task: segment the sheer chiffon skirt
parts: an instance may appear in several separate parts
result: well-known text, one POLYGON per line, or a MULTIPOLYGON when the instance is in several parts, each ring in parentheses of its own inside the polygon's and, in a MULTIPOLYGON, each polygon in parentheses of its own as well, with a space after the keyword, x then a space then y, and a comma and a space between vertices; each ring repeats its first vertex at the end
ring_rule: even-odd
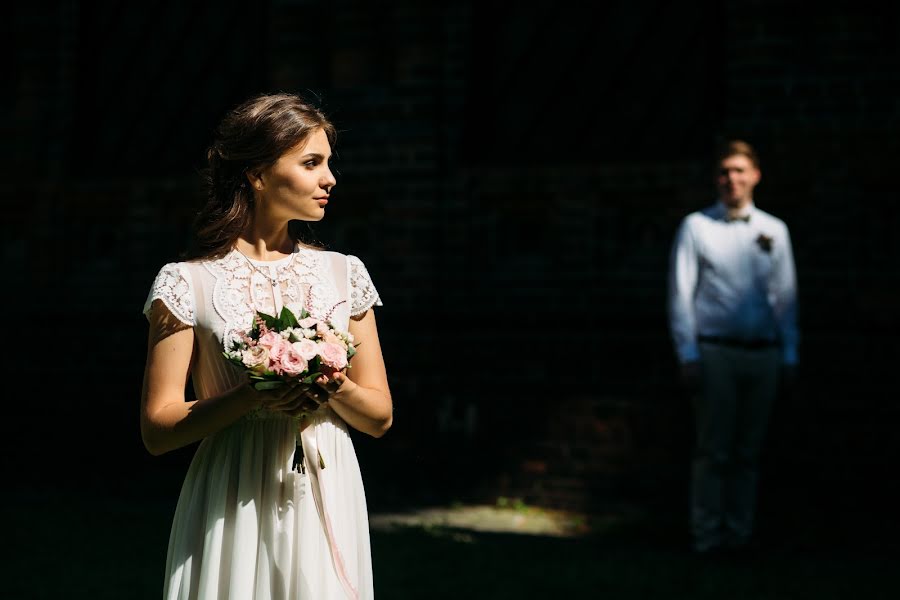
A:
POLYGON ((185 478, 174 515, 167 555, 164 600, 323 600, 374 597, 367 512, 364 490, 356 454, 345 423, 328 408, 315 415, 303 435, 304 445, 311 444, 316 456, 304 455, 305 473, 292 469, 296 445, 300 439, 295 419, 263 410, 204 440, 199 446, 185 478))

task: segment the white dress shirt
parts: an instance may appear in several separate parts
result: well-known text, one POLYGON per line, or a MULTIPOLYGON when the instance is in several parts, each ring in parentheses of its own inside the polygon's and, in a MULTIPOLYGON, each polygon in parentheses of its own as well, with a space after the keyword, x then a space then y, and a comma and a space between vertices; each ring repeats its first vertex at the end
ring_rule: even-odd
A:
POLYGON ((796 322, 797 305, 795 267, 788 228, 783 221, 751 205, 743 212, 739 220, 728 220, 726 207, 719 202, 703 210, 691 213, 681 221, 671 250, 668 293, 668 311, 671 333, 679 361, 683 363, 699 360, 698 336, 712 336, 747 341, 772 340, 780 343, 783 351, 782 361, 787 364, 797 364, 798 332, 796 322))

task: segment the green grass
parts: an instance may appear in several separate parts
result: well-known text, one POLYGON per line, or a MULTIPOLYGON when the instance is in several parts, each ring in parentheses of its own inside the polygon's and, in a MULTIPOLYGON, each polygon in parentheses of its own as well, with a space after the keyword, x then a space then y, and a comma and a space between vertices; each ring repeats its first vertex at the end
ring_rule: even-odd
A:
MULTIPOLYGON (((724 600, 840 600, 900 598, 893 546, 861 545, 839 528, 824 531, 821 523, 787 518, 777 525, 790 534, 774 535, 775 524, 770 526, 765 551, 746 562, 701 560, 684 551, 677 525, 651 515, 597 531, 584 538, 562 538, 464 531, 441 527, 405 527, 371 532, 377 598, 384 600, 427 599, 563 599, 594 598, 604 600, 663 599, 724 600)), ((4 599, 159 599, 168 534, 174 500, 155 500, 122 492, 84 496, 84 490, 70 489, 47 492, 7 492, 4 509, 4 599)))

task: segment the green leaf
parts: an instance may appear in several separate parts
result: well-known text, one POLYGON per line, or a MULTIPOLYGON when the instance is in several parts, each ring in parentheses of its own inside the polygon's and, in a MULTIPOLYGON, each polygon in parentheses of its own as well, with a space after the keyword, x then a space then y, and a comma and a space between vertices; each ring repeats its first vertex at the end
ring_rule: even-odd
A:
POLYGON ((292 328, 298 326, 298 321, 294 314, 286 306, 282 308, 281 313, 279 319, 283 325, 282 329, 290 327, 292 328))
POLYGON ((254 384, 254 388, 260 391, 270 390, 275 389, 285 384, 283 381, 261 381, 254 384))
POLYGON ((276 329, 278 320, 277 318, 271 315, 257 311, 257 315, 266 325, 270 329, 276 329))
POLYGON ((280 376, 272 372, 259 373, 254 371, 247 371, 247 374, 250 380, 255 381, 271 381, 282 382, 283 380, 280 376))

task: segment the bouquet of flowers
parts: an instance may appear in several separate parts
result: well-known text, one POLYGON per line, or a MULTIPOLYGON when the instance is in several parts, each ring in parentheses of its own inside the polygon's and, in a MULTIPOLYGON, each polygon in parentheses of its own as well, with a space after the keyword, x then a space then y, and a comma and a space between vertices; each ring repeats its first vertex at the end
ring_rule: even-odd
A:
POLYGON ((349 368, 349 361, 357 351, 352 334, 338 329, 330 322, 329 317, 318 319, 311 316, 304 308, 298 318, 285 306, 278 317, 256 311, 251 329, 246 333, 240 335, 223 354, 227 360, 247 373, 257 391, 277 388, 287 382, 298 380, 311 385, 321 374, 330 377, 335 373, 349 368))

